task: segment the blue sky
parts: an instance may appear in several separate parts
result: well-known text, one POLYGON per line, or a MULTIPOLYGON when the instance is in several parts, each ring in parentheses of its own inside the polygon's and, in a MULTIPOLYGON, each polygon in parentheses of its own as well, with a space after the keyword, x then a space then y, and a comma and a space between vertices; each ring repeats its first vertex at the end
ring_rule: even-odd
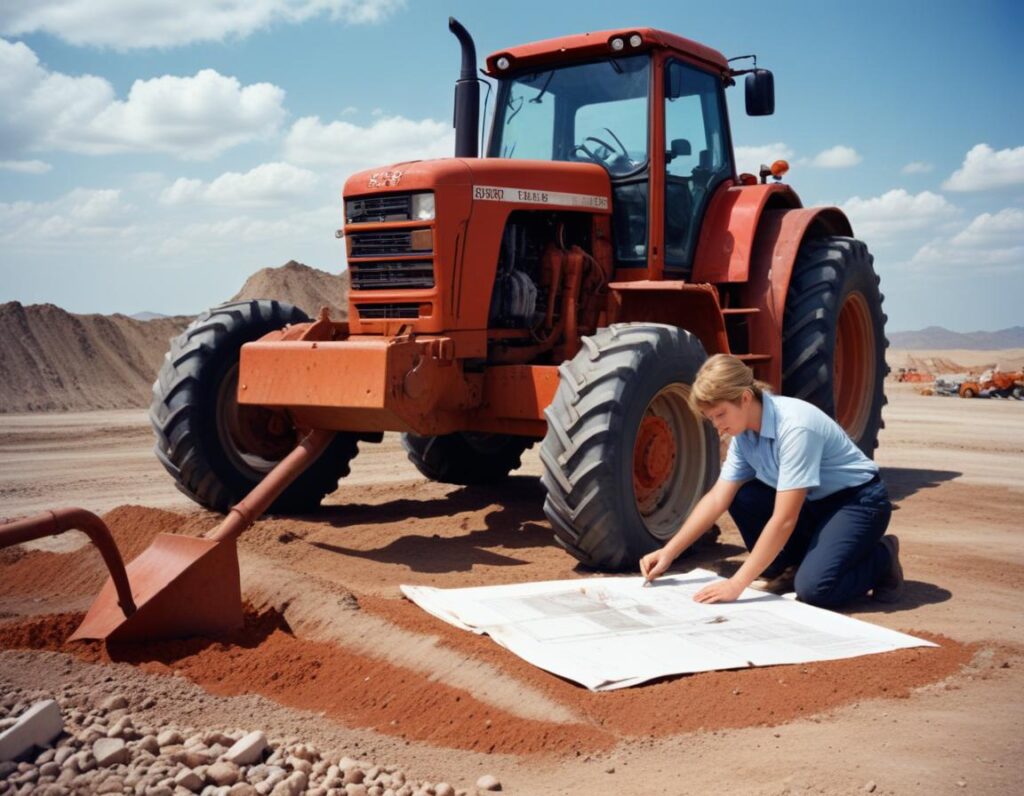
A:
POLYGON ((754 52, 776 78, 776 116, 750 119, 743 114, 741 86, 731 92, 730 107, 738 163, 749 170, 779 155, 791 161, 790 182, 806 203, 843 206, 876 256, 892 331, 936 324, 963 331, 1018 326, 1024 290, 1024 95, 1018 45, 1024 36, 1024 4, 1009 2, 648 2, 447 2, 387 0, 13 0, 0 7, 0 299, 52 303, 77 312, 197 312, 232 295, 251 272, 293 259, 336 273, 344 267, 343 247, 332 236, 340 221, 340 191, 347 174, 402 159, 450 155, 452 90, 459 63, 457 44, 445 27, 448 14, 457 16, 476 38, 479 58, 508 45, 590 30, 630 26, 655 26, 704 42, 730 56, 754 52))

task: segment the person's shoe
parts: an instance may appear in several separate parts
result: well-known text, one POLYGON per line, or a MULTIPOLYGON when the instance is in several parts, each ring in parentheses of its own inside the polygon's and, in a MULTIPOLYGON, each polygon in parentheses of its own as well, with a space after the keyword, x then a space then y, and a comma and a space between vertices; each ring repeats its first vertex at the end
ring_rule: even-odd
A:
POLYGON ((872 593, 873 598, 879 602, 890 603, 897 602, 902 596, 905 584, 903 569, 899 557, 899 539, 894 535, 884 535, 880 541, 889 550, 891 562, 889 570, 875 586, 872 593))
POLYGON ((790 565, 777 574, 773 576, 766 574, 750 583, 750 587, 754 589, 780 595, 794 591, 794 584, 798 565, 790 565))

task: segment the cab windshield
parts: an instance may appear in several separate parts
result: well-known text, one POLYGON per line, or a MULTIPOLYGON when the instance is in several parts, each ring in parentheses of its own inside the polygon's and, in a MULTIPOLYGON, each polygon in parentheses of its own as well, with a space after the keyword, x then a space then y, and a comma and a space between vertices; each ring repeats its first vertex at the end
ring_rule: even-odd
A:
POLYGON ((648 103, 650 76, 650 57, 645 54, 520 73, 500 81, 489 151, 491 157, 599 163, 614 177, 628 175, 646 166, 648 154, 648 103))

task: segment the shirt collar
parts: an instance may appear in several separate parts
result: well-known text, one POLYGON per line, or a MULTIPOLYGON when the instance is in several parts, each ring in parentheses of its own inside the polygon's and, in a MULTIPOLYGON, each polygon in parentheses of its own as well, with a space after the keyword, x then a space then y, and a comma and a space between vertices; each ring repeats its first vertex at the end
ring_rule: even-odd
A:
POLYGON ((777 427, 776 418, 776 410, 771 397, 767 392, 762 392, 762 418, 759 436, 765 438, 776 439, 777 427))

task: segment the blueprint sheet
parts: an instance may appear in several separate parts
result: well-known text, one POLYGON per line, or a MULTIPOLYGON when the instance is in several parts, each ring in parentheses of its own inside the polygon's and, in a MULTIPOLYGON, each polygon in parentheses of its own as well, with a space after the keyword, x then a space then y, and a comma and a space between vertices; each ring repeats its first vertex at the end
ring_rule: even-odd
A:
POLYGON ((632 686, 661 676, 704 671, 830 660, 936 644, 839 614, 748 588, 736 602, 706 605, 693 602, 693 594, 721 577, 701 568, 688 573, 662 577, 646 588, 641 577, 603 577, 457 589, 402 585, 403 593, 427 612, 462 629, 486 635, 532 664, 594 690, 608 690, 632 686))

